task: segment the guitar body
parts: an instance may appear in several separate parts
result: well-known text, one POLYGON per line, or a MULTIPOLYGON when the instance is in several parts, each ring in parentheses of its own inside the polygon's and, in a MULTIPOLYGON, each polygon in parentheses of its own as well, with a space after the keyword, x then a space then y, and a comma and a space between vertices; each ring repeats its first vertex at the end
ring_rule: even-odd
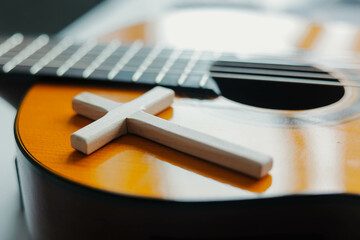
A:
MULTIPOLYGON (((92 121, 76 114, 71 107, 72 98, 85 90, 121 102, 127 102, 143 94, 149 87, 133 87, 126 85, 100 84, 96 82, 84 84, 65 81, 61 83, 37 82, 29 90, 23 100, 16 117, 15 134, 18 148, 17 167, 25 214, 31 235, 35 239, 240 239, 276 236, 297 238, 310 236, 336 238, 360 237, 360 232, 357 226, 360 219, 360 150, 360 101, 358 88, 337 86, 308 86, 304 84, 269 83, 236 85, 232 92, 223 88, 221 80, 216 80, 224 96, 209 97, 178 94, 171 108, 160 113, 158 117, 250 148, 271 155, 275 165, 268 175, 259 180, 168 148, 161 145, 133 135, 127 135, 115 140, 87 157, 70 146, 70 135, 92 121), (294 100, 288 96, 281 100, 278 96, 295 90, 290 85, 296 85, 298 99, 294 100), (252 94, 257 101, 233 98, 237 93, 252 94), (301 109, 301 100, 307 109, 301 109)), ((339 83, 348 84, 356 82, 356 76, 352 73, 331 69, 331 74, 337 77, 339 83)))

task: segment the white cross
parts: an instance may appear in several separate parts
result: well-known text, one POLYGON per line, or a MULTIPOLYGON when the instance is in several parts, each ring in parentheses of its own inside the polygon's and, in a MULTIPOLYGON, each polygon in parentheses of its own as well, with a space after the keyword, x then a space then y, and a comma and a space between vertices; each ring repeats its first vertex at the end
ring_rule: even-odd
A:
POLYGON ((73 98, 73 108, 77 113, 87 117, 96 121, 82 128, 71 135, 71 143, 72 147, 86 154, 90 154, 114 139, 128 133, 137 135, 148 139, 169 147, 231 169, 242 172, 248 175, 258 178, 265 176, 272 167, 272 157, 223 140, 203 133, 186 128, 171 122, 152 115, 157 114, 169 107, 172 103, 174 98, 174 91, 170 89, 161 87, 156 87, 132 101, 122 104, 90 93, 84 92, 73 98))

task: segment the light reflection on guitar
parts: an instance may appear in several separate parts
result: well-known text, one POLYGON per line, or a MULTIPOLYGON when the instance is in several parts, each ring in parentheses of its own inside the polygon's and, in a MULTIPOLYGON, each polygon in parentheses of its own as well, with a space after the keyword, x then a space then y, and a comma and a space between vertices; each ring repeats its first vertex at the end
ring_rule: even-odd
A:
MULTIPOLYGON (((360 142, 358 136, 360 129, 358 87, 343 87, 342 84, 357 84, 357 78, 353 71, 332 69, 329 73, 318 67, 292 64, 293 58, 285 62, 283 58, 264 58, 268 62, 263 65, 257 56, 247 62, 227 61, 216 61, 212 63, 210 73, 217 73, 213 67, 222 68, 220 72, 229 74, 228 66, 237 78, 214 77, 206 82, 217 85, 194 86, 189 84, 189 89, 212 90, 216 93, 218 87, 223 96, 209 95, 193 97, 192 91, 182 92, 179 85, 179 95, 172 108, 163 112, 158 116, 166 119, 272 155, 275 161, 274 168, 269 175, 258 181, 241 174, 210 164, 135 136, 123 137, 87 157, 70 148, 70 134, 90 122, 85 118, 75 115, 70 105, 72 97, 84 90, 99 94, 121 102, 126 102, 140 95, 150 84, 135 87, 121 83, 132 80, 125 74, 133 74, 131 66, 119 73, 118 85, 103 81, 68 82, 65 78, 63 82, 38 82, 30 88, 20 107, 15 126, 17 141, 19 149, 18 166, 26 214, 33 236, 38 239, 91 238, 100 238, 109 233, 112 237, 145 238, 170 238, 176 236, 181 239, 194 238, 232 238, 242 236, 258 236, 284 234, 296 235, 299 228, 307 235, 317 235, 332 236, 350 229, 355 235, 357 228, 351 228, 352 220, 347 221, 345 226, 338 225, 337 218, 359 218, 353 199, 357 200, 360 189, 358 172, 360 155, 356 148, 360 142), (282 82, 266 81, 267 77, 281 79, 285 73, 286 79, 282 82), (321 85, 303 83, 314 79, 325 84, 321 85), (326 222, 326 226, 315 226, 319 219, 326 222), (260 81, 250 80, 253 76, 262 77, 260 81), (329 231, 328 226, 337 226, 336 231, 329 231), (269 226, 260 232, 259 225, 269 226), (344 211, 349 206, 353 206, 353 211, 344 211), (58 221, 65 229, 58 230, 58 221), (239 69, 247 72, 238 74, 239 69), (330 209, 334 215, 328 216, 330 209)), ((133 33, 130 28, 107 36, 120 36, 124 39, 148 38, 149 30, 146 25, 137 25, 133 33)), ((311 48, 316 38, 305 38, 302 48, 311 48)), ((80 77, 74 68, 62 77, 80 77)), ((296 53, 294 57, 312 60, 309 56, 296 53)), ((50 68, 45 68, 47 76, 51 76, 50 68)), ((148 77, 142 81, 151 81, 150 70, 148 77)), ((161 84, 174 84, 166 79, 161 84)), ((204 79, 202 73, 197 84, 204 79)), ((160 34, 161 39, 168 39, 160 34)), ((151 35, 150 40, 157 39, 151 35)), ((185 80, 184 84, 193 82, 185 80)))

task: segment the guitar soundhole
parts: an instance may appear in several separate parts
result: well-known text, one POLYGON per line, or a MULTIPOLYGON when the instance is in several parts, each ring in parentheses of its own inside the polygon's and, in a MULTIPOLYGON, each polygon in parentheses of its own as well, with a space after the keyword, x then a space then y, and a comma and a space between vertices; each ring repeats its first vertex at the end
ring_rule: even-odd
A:
POLYGON ((242 63, 216 62, 211 70, 215 77, 212 77, 217 83, 223 96, 234 101, 252 106, 270 109, 287 110, 304 110, 322 107, 329 105, 338 101, 344 96, 345 90, 343 86, 338 86, 311 84, 305 82, 313 83, 318 81, 320 83, 340 83, 338 80, 328 73, 311 66, 300 66, 273 64, 242 63), (226 66, 226 71, 218 71, 223 70, 220 66, 226 66))

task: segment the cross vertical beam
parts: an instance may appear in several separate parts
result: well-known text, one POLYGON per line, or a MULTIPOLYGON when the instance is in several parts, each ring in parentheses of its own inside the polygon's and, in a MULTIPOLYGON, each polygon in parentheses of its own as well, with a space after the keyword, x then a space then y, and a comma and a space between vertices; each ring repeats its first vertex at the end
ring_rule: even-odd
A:
POLYGON ((156 87, 133 101, 123 104, 89 93, 81 93, 73 99, 73 107, 76 112, 92 119, 96 121, 74 133, 71 137, 72 146, 76 149, 86 154, 90 154, 108 142, 124 134, 129 133, 137 135, 148 139, 169 147, 214 163, 249 175, 258 178, 265 176, 272 167, 272 157, 220 139, 200 132, 189 129, 157 117, 152 115, 160 112, 170 106, 174 97, 174 91, 161 87, 156 87))

